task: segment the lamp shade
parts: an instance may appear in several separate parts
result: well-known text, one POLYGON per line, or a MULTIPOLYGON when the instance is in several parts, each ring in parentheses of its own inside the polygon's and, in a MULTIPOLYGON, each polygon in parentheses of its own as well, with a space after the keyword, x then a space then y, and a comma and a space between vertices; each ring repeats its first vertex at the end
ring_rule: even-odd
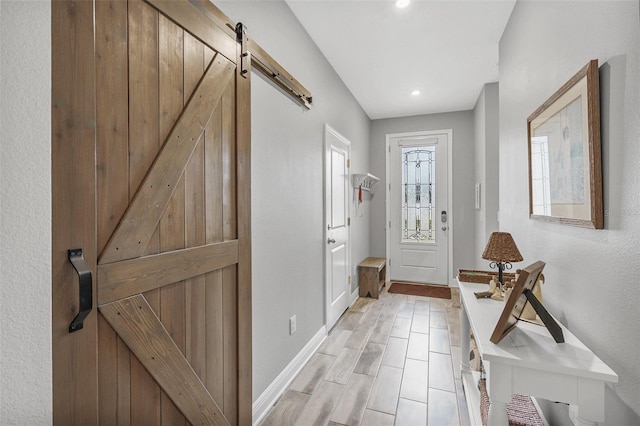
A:
POLYGON ((482 255, 483 259, 499 262, 518 262, 524 260, 516 245, 510 233, 502 232, 493 232, 490 237, 486 247, 482 255))

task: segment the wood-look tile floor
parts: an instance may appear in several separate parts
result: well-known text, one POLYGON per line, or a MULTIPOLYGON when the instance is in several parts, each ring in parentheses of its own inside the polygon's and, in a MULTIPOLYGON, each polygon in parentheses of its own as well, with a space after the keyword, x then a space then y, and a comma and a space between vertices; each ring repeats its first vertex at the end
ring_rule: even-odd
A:
POLYGON ((360 298, 345 313, 323 343, 260 424, 277 426, 296 425, 363 425, 367 426, 388 425, 406 426, 423 425, 435 426, 466 425, 470 424, 460 378, 460 308, 458 291, 454 287, 451 300, 388 293, 385 288, 378 299, 360 298))

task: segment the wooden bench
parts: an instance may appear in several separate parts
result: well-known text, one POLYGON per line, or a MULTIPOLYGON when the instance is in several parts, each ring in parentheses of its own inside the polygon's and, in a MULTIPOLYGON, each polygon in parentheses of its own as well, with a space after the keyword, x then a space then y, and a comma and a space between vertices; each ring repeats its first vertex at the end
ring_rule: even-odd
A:
POLYGON ((378 298, 381 288, 385 285, 386 277, 386 258, 368 257, 358 265, 359 293, 359 297, 367 297, 378 298))

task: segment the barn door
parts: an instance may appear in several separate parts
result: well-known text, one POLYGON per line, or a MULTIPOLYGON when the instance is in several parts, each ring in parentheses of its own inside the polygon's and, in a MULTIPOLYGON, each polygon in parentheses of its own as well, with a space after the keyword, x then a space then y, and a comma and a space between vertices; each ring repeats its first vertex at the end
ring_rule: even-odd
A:
POLYGON ((53 228, 54 263, 53 267, 54 423, 58 425, 121 425, 251 424, 251 382, 249 74, 241 70, 241 48, 232 29, 217 24, 212 6, 196 1, 118 0, 89 2, 60 0, 53 4, 53 228), (70 331, 70 324, 82 305, 79 285, 88 277, 78 278, 68 258, 68 249, 82 249, 83 259, 91 273, 93 308, 78 331, 70 331))

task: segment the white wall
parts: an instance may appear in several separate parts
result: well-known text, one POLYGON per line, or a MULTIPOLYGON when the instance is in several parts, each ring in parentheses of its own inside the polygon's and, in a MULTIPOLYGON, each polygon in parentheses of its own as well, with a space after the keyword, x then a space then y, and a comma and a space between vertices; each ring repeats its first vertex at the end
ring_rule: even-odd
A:
POLYGON ((475 267, 482 269, 487 269, 487 261, 482 259, 481 256, 491 233, 499 229, 497 217, 499 205, 499 171, 497 165, 499 150, 499 136, 498 83, 488 83, 483 87, 474 109, 475 166, 475 182, 480 184, 481 201, 479 210, 475 209, 475 225, 476 245, 475 252, 476 256, 475 267))
POLYGON ((640 369, 637 362, 640 349, 640 291, 637 286, 640 273, 640 166, 640 40, 639 1, 572 1, 517 2, 500 44, 500 229, 511 231, 527 263, 540 259, 548 262, 545 271, 544 302, 548 309, 618 374, 620 382, 606 389, 606 425, 640 425, 640 369), (605 230, 592 230, 528 220, 527 117, 592 58, 600 60, 601 119, 605 222, 605 230))
POLYGON ((52 423, 51 296, 51 181, 50 175, 51 89, 51 8, 49 2, 19 1, 0 1, 0 356, 0 425, 43 425, 52 423))
POLYGON ((371 121, 371 165, 372 173, 381 179, 380 188, 371 204, 371 250, 373 256, 386 257, 385 219, 386 215, 385 201, 386 175, 386 157, 385 150, 387 134, 433 130, 452 129, 453 173, 453 198, 452 202, 453 214, 453 271, 461 267, 466 268, 475 264, 475 257, 474 168, 474 144, 473 111, 447 113, 375 120, 371 121))
MULTIPOLYGON (((217 6, 233 20, 247 25, 249 37, 254 39, 312 93, 314 107, 306 112, 253 73, 252 87, 252 168, 253 298, 253 398, 257 399, 324 324, 324 256, 323 182, 324 124, 327 123, 351 142, 352 173, 368 172, 369 166, 369 120, 283 1, 245 1, 241 2, 216 2, 217 6), (297 332, 291 337, 288 332, 288 318, 297 315, 297 332)), ((352 213, 351 239, 352 243, 352 260, 354 265, 369 255, 369 216, 357 217, 352 213)))

